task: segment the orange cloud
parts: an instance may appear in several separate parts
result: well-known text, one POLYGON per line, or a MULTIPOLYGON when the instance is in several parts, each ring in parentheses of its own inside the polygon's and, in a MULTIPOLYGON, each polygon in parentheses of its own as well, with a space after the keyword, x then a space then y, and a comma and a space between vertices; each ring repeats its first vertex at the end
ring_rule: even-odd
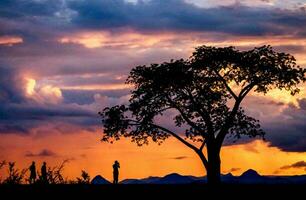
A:
POLYGON ((138 48, 140 47, 144 48, 153 46, 160 43, 174 38, 176 35, 167 33, 155 35, 146 34, 142 34, 134 32, 126 32, 118 34, 112 34, 106 31, 101 31, 99 32, 85 32, 63 37, 59 39, 59 42, 64 43, 73 43, 82 45, 87 48, 113 47, 117 47, 138 48))
POLYGON ((63 97, 62 98, 62 94, 60 88, 52 86, 53 85, 37 85, 36 80, 30 78, 26 78, 25 93, 27 97, 34 100, 39 103, 53 103, 53 104, 61 102, 63 97))
POLYGON ((0 45, 3 45, 12 46, 16 44, 24 42, 22 41, 24 40, 20 37, 14 36, 0 36, 0 45))

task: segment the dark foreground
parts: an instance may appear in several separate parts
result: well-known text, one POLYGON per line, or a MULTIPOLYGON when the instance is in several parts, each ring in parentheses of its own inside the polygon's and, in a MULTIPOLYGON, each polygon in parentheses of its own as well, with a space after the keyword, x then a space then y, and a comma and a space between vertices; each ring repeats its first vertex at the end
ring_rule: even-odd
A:
POLYGON ((159 199, 166 196, 188 197, 189 200, 192 197, 224 197, 228 198, 233 197, 236 199, 260 198, 273 197, 273 198, 278 197, 290 196, 291 198, 305 196, 306 194, 306 185, 222 185, 217 187, 213 187, 206 185, 48 185, 44 186, 38 185, 18 185, 14 186, 10 185, 0 185, 0 192, 1 196, 5 196, 11 198, 19 197, 21 199, 59 199, 66 198, 71 199, 77 197, 77 198, 94 199, 115 199, 119 198, 132 199, 146 199, 157 198, 159 199))

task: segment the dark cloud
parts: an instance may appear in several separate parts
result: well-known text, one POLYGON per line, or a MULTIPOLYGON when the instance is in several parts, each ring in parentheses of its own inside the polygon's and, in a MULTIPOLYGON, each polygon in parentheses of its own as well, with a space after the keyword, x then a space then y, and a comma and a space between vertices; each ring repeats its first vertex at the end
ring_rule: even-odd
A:
POLYGON ((14 68, 9 66, 1 66, 1 62, 0 64, 0 102, 3 106, 3 103, 9 102, 14 103, 19 103, 23 102, 24 98, 23 97, 23 92, 20 86, 24 84, 23 83, 20 76, 18 71, 14 68))
MULTIPOLYGON (((297 100, 298 105, 294 105, 290 104, 289 105, 262 97, 248 96, 242 106, 246 109, 247 114, 259 120, 261 125, 263 129, 266 133, 265 140, 270 146, 279 148, 281 150, 287 152, 306 152, 306 123, 305 125, 306 117, 306 98, 297 100)), ((245 136, 236 141, 228 135, 223 145, 245 144, 250 142, 254 140, 254 138, 249 138, 245 136)), ((250 152, 257 153, 261 152, 254 146, 246 145, 244 149, 250 152)))
POLYGON ((0 3, 0 15, 1 17, 12 18, 33 18, 37 16, 50 16, 54 15, 57 11, 59 11, 63 2, 62 0, 54 0, 32 1, 27 1, 21 0, 23 1, 15 0, 2 0, 0 3))
POLYGON ((285 151, 298 152, 306 152, 306 123, 305 125, 306 119, 306 98, 298 100, 299 107, 292 105, 287 108, 283 111, 279 117, 277 117, 271 122, 264 124, 264 127, 267 133, 266 137, 267 141, 269 141, 271 146, 275 146, 285 151))
POLYGON ((102 96, 105 96, 113 98, 119 98, 126 95, 130 94, 130 89, 107 90, 81 90, 73 89, 75 90, 70 90, 64 89, 66 90, 62 90, 62 94, 64 98, 64 103, 68 103, 66 104, 72 103, 76 103, 80 105, 84 105, 93 103, 95 101, 94 96, 98 94, 102 96))
POLYGON ((167 0, 139 1, 135 4, 128 3, 123 0, 94 0, 89 3, 86 1, 73 1, 69 3, 69 8, 77 12, 79 14, 72 19, 72 23, 81 28, 100 29, 108 29, 128 27, 142 31, 158 31, 165 30, 212 31, 237 34, 240 35, 254 35, 277 34, 282 34, 290 32, 291 27, 302 31, 301 27, 306 23, 305 12, 297 11, 282 10, 270 8, 256 8, 246 7, 239 5, 235 5, 224 7, 202 8, 196 6, 188 3, 182 0, 167 0))
POLYGON ((187 159, 189 157, 185 156, 179 156, 177 157, 173 157, 169 159, 180 160, 187 159))
POLYGON ((4 133, 7 134, 17 134, 15 133, 22 134, 29 134, 29 128, 33 126, 29 126, 26 124, 22 124, 14 122, 4 121, 1 120, 0 123, 0 134, 4 133))
MULTIPOLYGON (((11 134, 9 133, 25 134, 29 134, 32 128, 43 126, 47 123, 52 123, 55 125, 59 123, 66 123, 73 124, 77 126, 84 126, 84 129, 89 129, 85 127, 87 126, 97 125, 99 122, 97 111, 91 108, 90 106, 86 107, 76 104, 67 104, 63 103, 55 104, 40 102, 30 99, 25 94, 25 87, 26 83, 24 79, 21 75, 21 72, 11 67, 0 67, 0 133, 11 134)), ((58 130, 64 133, 64 131, 58 130)))
POLYGON ((306 170, 306 162, 304 161, 299 161, 290 165, 286 165, 279 168, 283 170, 285 169, 298 168, 305 168, 306 170))
POLYGON ((30 152, 30 151, 25 154, 26 157, 54 157, 58 155, 52 151, 48 149, 42 149, 44 150, 39 151, 41 152, 35 153, 30 152))
POLYGON ((87 29, 100 30, 104 29, 115 32, 125 31, 124 27, 140 31, 204 31, 228 33, 239 35, 273 35, 291 34, 294 27, 294 34, 305 35, 305 31, 303 27, 306 22, 306 13, 301 9, 294 10, 278 9, 273 7, 265 8, 247 7, 240 4, 207 8, 198 7, 183 0, 162 0, 138 1, 138 3, 132 3, 122 0, 91 0, 89 1, 79 0, 70 1, 60 0, 28 1, 8 0, 0 2, 0 18, 14 22, 5 25, 9 28, 0 32, 5 33, 22 35, 29 39, 33 37, 34 31, 40 32, 36 37, 49 35, 53 37, 61 33, 69 33, 87 29), (19 21, 30 24, 25 27, 19 21), (42 27, 46 30, 42 33, 42 27))
POLYGON ((0 120, 0 134, 2 133, 6 134, 10 133, 21 134, 29 134, 33 128, 42 126, 43 127, 52 124, 51 128, 58 131, 62 133, 68 133, 72 132, 72 125, 79 128, 76 129, 83 130, 94 131, 93 127, 99 125, 99 119, 96 111, 89 108, 83 108, 75 104, 44 105, 40 105, 14 104, 7 104, 0 106, 1 119, 0 120))

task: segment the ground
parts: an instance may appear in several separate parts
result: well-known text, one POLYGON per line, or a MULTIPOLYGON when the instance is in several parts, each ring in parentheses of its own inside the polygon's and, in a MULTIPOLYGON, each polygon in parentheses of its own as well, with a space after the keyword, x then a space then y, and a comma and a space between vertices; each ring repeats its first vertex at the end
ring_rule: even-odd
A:
POLYGON ((306 185, 223 185, 216 187, 211 187, 207 185, 54 185, 42 186, 20 185, 14 186, 0 185, 0 195, 14 199, 17 197, 25 199, 71 199, 75 198, 94 199, 109 199, 113 198, 138 199, 160 199, 165 196, 177 196, 181 198, 191 199, 197 197, 203 197, 204 200, 206 196, 216 197, 214 198, 220 197, 240 199, 252 199, 256 198, 260 199, 270 197, 274 199, 279 196, 282 197, 290 195, 291 198, 304 196, 306 193, 306 185))

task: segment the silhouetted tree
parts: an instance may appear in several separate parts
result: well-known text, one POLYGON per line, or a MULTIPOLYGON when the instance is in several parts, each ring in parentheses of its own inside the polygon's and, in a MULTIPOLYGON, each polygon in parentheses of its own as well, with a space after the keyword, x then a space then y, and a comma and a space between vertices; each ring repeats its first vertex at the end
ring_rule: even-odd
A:
POLYGON ((51 184, 66 184, 68 182, 65 177, 64 179, 63 173, 62 175, 66 162, 67 164, 68 160, 64 160, 59 166, 56 166, 52 168, 49 167, 47 171, 47 182, 51 184))
MULTIPOLYGON (((0 162, 0 170, 6 165, 6 161, 4 160, 0 162)), ((0 177, 0 184, 2 184, 2 177, 0 177)))
POLYGON ((0 169, 4 166, 6 165, 6 161, 4 160, 0 162, 0 169))
POLYGON ((6 184, 21 184, 24 177, 26 173, 27 169, 25 169, 21 170, 21 171, 15 168, 15 162, 9 162, 8 165, 8 176, 4 181, 3 183, 6 184))
POLYGON ((305 70, 296 65, 295 58, 289 54, 274 51, 271 46, 264 46, 247 51, 240 51, 232 47, 221 48, 204 46, 199 46, 188 60, 174 60, 160 64, 152 64, 148 66, 138 66, 132 69, 126 83, 133 84, 134 88, 128 105, 118 105, 110 108, 106 108, 100 113, 104 127, 102 141, 112 142, 122 137, 129 137, 139 145, 148 144, 148 138, 152 138, 154 142, 160 143, 171 135, 191 149, 199 156, 207 172, 208 183, 215 184, 220 182, 220 151, 226 135, 239 139, 243 135, 251 137, 264 137, 264 132, 260 127, 259 121, 247 115, 241 105, 244 98, 252 91, 265 94, 274 88, 288 91, 294 96, 299 90, 296 85, 305 81, 305 70), (174 121, 177 127, 186 128, 185 132, 186 138, 182 138, 180 134, 158 124, 156 118, 169 110, 175 110, 176 114, 174 121), (202 153, 206 147, 206 154, 202 153))
POLYGON ((89 184, 90 182, 90 177, 88 173, 84 170, 82 170, 81 173, 81 177, 77 177, 77 179, 76 183, 79 184, 89 184))

